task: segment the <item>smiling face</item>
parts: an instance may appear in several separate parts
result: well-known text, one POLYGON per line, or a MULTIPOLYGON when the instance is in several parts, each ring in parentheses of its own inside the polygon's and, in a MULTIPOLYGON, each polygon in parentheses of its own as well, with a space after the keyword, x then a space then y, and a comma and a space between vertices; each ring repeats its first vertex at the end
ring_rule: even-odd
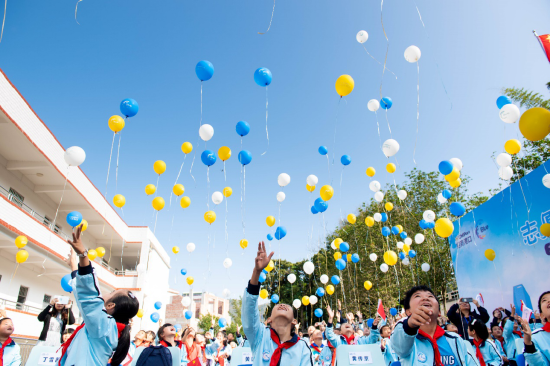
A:
POLYGON ((3 337, 9 337, 14 332, 14 328, 12 320, 8 318, 5 318, 0 321, 0 335, 3 337))
POLYGON ((352 326, 348 323, 345 323, 341 325, 341 334, 347 337, 351 337, 354 333, 354 330, 352 326))
POLYGON ((541 299, 540 300, 540 305, 541 317, 544 318, 548 321, 550 321, 550 293, 543 295, 541 299))
POLYGON ((432 320, 436 321, 439 316, 439 305, 438 301, 434 295, 430 291, 419 290, 412 294, 410 301, 410 308, 406 312, 409 317, 413 313, 411 312, 417 309, 417 308, 422 307, 426 308, 432 311, 432 320))
POLYGON ((295 319, 294 318, 293 310, 291 306, 286 304, 277 304, 273 309, 271 313, 271 319, 274 320, 279 318, 283 318, 287 320, 292 323, 295 319))
POLYGON ((222 342, 223 344, 224 336, 223 332, 218 332, 216 337, 217 341, 221 344, 222 342))

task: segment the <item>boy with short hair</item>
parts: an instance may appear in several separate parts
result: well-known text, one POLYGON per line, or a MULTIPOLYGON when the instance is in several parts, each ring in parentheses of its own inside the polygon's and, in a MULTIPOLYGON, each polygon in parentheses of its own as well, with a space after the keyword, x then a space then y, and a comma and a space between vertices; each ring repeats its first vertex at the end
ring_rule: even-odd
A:
POLYGON ((539 297, 538 304, 541 317, 545 322, 543 327, 532 331, 528 322, 520 318, 524 334, 524 351, 525 361, 531 366, 550 366, 550 291, 546 291, 539 297))

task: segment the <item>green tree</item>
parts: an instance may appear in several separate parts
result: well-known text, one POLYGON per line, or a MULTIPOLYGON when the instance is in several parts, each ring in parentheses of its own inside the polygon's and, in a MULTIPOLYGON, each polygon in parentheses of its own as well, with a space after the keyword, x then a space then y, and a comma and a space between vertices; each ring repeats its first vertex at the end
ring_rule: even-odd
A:
POLYGON ((211 336, 215 337, 220 328, 218 324, 219 317, 215 316, 211 314, 205 314, 207 315, 202 315, 199 319, 198 325, 199 329, 201 329, 205 332, 212 328, 212 319, 214 319, 214 334, 211 336))

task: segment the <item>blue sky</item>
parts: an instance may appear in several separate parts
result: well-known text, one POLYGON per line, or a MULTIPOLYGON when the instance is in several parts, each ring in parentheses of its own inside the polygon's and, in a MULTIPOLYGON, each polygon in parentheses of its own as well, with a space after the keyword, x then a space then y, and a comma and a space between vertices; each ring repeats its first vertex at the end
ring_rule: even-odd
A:
MULTIPOLYGON (((88 157, 82 169, 103 190, 112 135, 106 124, 109 116, 119 113, 119 101, 130 96, 140 103, 140 113, 126 124, 122 140, 118 192, 126 196, 125 218, 129 225, 149 224, 152 213, 150 198, 144 195, 144 185, 157 182, 152 163, 162 158, 169 165, 160 182, 160 195, 167 199, 184 156, 179 147, 185 141, 191 141, 198 153, 193 170, 197 187, 188 173, 192 157, 188 157, 180 180, 193 203, 185 212, 177 205, 160 213, 156 234, 168 251, 172 244, 183 248, 174 266, 170 287, 187 291, 178 269, 185 266, 196 281, 195 289, 219 293, 226 287, 235 295, 243 290, 252 269, 256 243, 270 231, 264 222, 267 215, 278 217, 277 176, 284 171, 292 177, 279 217, 289 233, 283 241, 271 243, 276 255, 292 261, 308 257, 308 239, 313 224, 315 239, 324 231, 318 217, 313 217, 308 210, 318 194, 305 191, 305 179, 310 173, 319 176, 319 185, 332 183, 336 192, 324 217, 329 231, 337 225, 341 209, 344 216, 372 197, 365 170, 370 165, 378 170, 377 178, 383 185, 390 180, 384 169, 386 159, 380 150, 374 113, 367 111, 367 100, 379 97, 382 68, 369 57, 354 37, 360 29, 368 32, 367 50, 380 61, 385 57, 386 43, 380 24, 380 1, 278 1, 270 33, 257 35, 268 27, 273 2, 267 0, 228 2, 205 0, 201 1, 83 0, 79 6, 79 26, 74 19, 74 1, 9 1, 4 37, 0 46, 0 66, 65 147, 77 145, 85 149, 88 157), (225 257, 224 206, 217 207, 218 219, 211 227, 210 267, 207 260, 209 227, 203 220, 207 199, 206 169, 199 157, 206 144, 197 145, 200 114, 200 83, 194 73, 195 64, 205 58, 215 65, 215 76, 204 84, 203 122, 213 125, 216 135, 206 146, 213 151, 226 144, 234 153, 227 163, 225 183, 220 160, 210 169, 210 193, 229 185, 235 192, 228 202, 229 255, 234 263, 228 275, 222 264, 225 257), (240 166, 236 158, 241 145, 234 126, 240 119, 250 122, 253 131, 243 139, 243 147, 253 152, 253 160, 246 170, 246 235, 251 245, 244 252, 237 246, 242 234, 240 211, 240 166), (269 151, 265 156, 265 89, 254 84, 253 73, 259 67, 268 67, 274 75, 269 91, 269 151), (332 146, 339 99, 333 85, 340 74, 350 74, 355 80, 355 90, 340 103, 336 145, 332 146), (324 144, 337 156, 329 177, 326 159, 316 152, 324 144), (339 186, 342 167, 338 157, 348 153, 353 161, 344 171, 341 191, 339 186), (189 241, 198 246, 191 258, 183 249, 189 241), (174 227, 170 233, 171 216, 175 214, 174 227)), ((384 24, 390 43, 387 65, 399 78, 385 74, 382 95, 391 97, 395 105, 387 112, 394 138, 400 143, 396 181, 403 180, 403 173, 412 169, 416 127, 417 67, 404 61, 404 49, 412 44, 420 47, 420 121, 416 160, 420 169, 435 170, 439 161, 458 156, 464 163, 463 173, 472 177, 471 191, 485 191, 498 185, 498 175, 490 154, 502 151, 505 140, 519 136, 517 126, 501 123, 495 102, 503 86, 523 87, 547 94, 545 83, 550 80, 550 66, 531 31, 548 34, 549 3, 542 1, 473 1, 447 2, 417 1, 426 29, 422 27, 413 1, 384 1, 384 24)), ((382 141, 390 137, 381 109, 379 115, 382 141)))

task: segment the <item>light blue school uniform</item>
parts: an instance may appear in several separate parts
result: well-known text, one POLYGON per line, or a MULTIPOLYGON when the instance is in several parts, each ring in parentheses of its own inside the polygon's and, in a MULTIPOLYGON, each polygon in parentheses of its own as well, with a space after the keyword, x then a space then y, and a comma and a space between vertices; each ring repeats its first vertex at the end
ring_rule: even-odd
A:
MULTIPOLYGON (((385 362, 385 365, 389 366, 394 362, 398 361, 400 359, 399 358, 395 352, 393 351, 390 338, 386 338, 385 341, 385 345, 383 353, 384 358, 385 362)), ((381 344, 381 342, 378 343, 381 344)))
MULTIPOLYGON (((502 344, 497 338, 496 340, 493 336, 493 341, 496 346, 498 351, 501 356, 507 357, 507 353, 506 352, 503 348, 502 344)), ((506 342, 507 341, 504 341, 504 345, 506 342)))
POLYGON ((532 346, 525 346, 524 353, 525 359, 529 366, 550 366, 550 333, 541 328, 536 330, 532 332, 532 346))
POLYGON ((495 343, 491 340, 488 339, 481 343, 479 348, 483 357, 484 362, 488 366, 502 366, 503 362, 502 358, 495 343))
POLYGON ((66 353, 61 361, 61 366, 84 365, 107 365, 108 361, 118 345, 118 332, 115 319, 107 313, 104 307, 104 301, 101 296, 98 283, 91 263, 89 266, 83 267, 79 266, 78 271, 73 272, 73 276, 76 280, 76 286, 74 291, 75 301, 83 318, 85 325, 74 337, 66 353))
MULTIPOLYGON (((258 307, 258 301, 260 285, 253 285, 249 283, 247 288, 244 293, 242 304, 241 318, 244 331, 249 341, 252 352, 254 356, 254 366, 262 366, 269 365, 273 352, 277 349, 277 345, 271 338, 271 330, 261 323, 258 307)), ((305 341, 300 339, 292 347, 282 350, 280 362, 280 365, 313 366, 312 354, 309 347, 305 341)), ((299 339, 297 335, 294 335, 293 340, 299 339)))
POLYGON ((11 342, 7 344, 4 348, 2 360, 4 366, 21 366, 21 361, 20 346, 16 344, 12 338, 11 342))
MULTIPOLYGON (((348 344, 344 336, 340 335, 336 335, 333 330, 333 327, 331 323, 329 323, 325 331, 326 336, 328 340, 332 345, 336 348, 342 345, 348 345, 348 344)), ((355 344, 359 345, 372 344, 376 344, 378 341, 380 333, 378 329, 372 328, 369 336, 362 336, 355 340, 355 344)))
POLYGON ((322 351, 321 351, 319 359, 320 363, 321 366, 331 366, 332 359, 333 355, 333 351, 328 345, 324 347, 323 347, 322 351))
POLYGON ((504 346, 504 350, 509 360, 515 360, 518 353, 516 347, 516 339, 520 339, 521 337, 513 332, 514 320, 508 319, 503 329, 503 336, 505 341, 504 346))

